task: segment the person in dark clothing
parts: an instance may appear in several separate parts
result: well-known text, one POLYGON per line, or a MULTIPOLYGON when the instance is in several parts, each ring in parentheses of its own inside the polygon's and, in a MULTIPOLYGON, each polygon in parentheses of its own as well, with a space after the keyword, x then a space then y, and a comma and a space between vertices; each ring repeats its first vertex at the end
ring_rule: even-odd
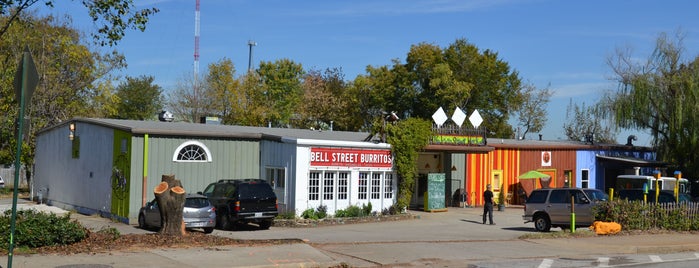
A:
POLYGON ((483 194, 484 205, 483 214, 483 224, 486 224, 486 216, 487 214, 489 218, 488 218, 491 225, 495 225, 494 221, 493 220, 493 193, 490 188, 492 188, 490 184, 488 184, 486 189, 483 194))

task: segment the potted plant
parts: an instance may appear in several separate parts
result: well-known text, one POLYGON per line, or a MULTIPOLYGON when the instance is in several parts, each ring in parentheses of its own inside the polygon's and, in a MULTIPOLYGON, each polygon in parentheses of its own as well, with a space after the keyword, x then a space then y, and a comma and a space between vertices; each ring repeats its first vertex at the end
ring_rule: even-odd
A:
POLYGON ((505 195, 504 190, 505 192, 504 183, 500 188, 500 190, 498 196, 498 211, 504 211, 506 202, 505 195))

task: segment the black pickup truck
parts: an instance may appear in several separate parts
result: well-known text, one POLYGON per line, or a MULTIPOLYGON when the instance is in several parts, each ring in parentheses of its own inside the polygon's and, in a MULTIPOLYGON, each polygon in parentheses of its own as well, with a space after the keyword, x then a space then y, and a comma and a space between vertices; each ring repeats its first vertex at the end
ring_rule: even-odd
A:
POLYGON ((205 195, 216 209, 217 220, 216 225, 217 228, 226 230, 231 229, 238 225, 250 223, 257 223, 261 229, 269 229, 278 213, 278 207, 277 198, 270 184, 263 180, 257 179, 226 179, 209 184, 201 194, 205 195))

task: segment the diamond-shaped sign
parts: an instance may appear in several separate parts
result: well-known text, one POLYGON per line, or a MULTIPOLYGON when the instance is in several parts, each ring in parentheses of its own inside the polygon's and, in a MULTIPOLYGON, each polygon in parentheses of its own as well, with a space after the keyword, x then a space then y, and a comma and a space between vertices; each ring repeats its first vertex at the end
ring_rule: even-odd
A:
POLYGON ((469 120, 474 127, 474 128, 478 128, 481 124, 483 121, 483 120, 479 113, 477 109, 474 111, 469 118, 469 120))
POLYGON ((466 114, 458 107, 457 106, 451 118, 460 128, 466 118, 466 114))
POLYGON ((437 125, 439 127, 441 127, 448 118, 442 107, 440 107, 432 116, 432 117, 434 121, 437 125))

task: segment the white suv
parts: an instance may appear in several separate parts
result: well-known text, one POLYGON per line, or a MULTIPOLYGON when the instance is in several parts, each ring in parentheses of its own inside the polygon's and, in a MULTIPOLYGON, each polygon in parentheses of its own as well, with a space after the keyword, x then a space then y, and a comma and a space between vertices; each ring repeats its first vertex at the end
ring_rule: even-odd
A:
POLYGON ((571 198, 574 203, 574 210, 576 217, 576 226, 591 226, 594 220, 592 209, 595 203, 585 192, 582 188, 550 188, 546 189, 538 189, 533 191, 529 196, 525 204, 523 217, 525 223, 534 222, 536 231, 547 232, 553 227, 570 228, 571 222, 571 198))
POLYGON ((5 187, 5 183, 2 177, 0 175, 0 188, 4 188, 5 187))

